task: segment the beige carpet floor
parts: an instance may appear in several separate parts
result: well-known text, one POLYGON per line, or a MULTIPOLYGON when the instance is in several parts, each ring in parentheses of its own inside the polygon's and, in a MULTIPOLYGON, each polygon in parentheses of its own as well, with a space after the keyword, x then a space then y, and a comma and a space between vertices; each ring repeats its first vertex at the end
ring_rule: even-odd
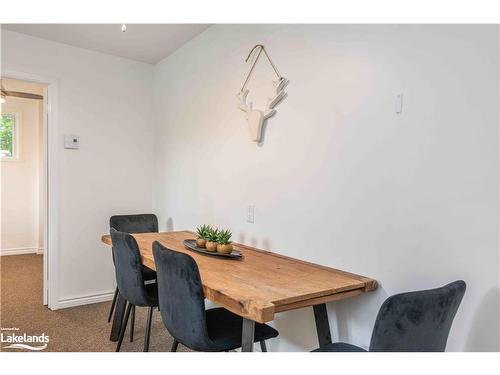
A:
MULTIPOLYGON (((45 351, 70 352, 103 352, 114 351, 117 344, 108 340, 112 323, 107 323, 107 318, 111 302, 101 303, 52 311, 42 304, 42 255, 14 255, 0 257, 0 327, 4 328, 19 327, 18 334, 40 334, 44 333, 49 336, 50 341, 45 351)), ((155 309, 150 342, 150 351, 169 351, 173 340, 163 325, 159 312, 155 309)), ((137 307, 136 312, 134 342, 129 342, 128 329, 121 350, 125 352, 133 352, 142 351, 145 331, 147 309, 137 307)), ((178 351, 188 351, 185 347, 179 345, 178 351)), ((17 349, 4 349, 4 351, 20 351, 17 349)))

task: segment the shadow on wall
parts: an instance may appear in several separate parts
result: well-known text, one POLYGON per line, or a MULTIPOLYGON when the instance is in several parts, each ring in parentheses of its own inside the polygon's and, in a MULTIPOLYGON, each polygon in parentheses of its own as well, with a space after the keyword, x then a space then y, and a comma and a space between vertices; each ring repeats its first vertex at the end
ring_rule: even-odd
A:
POLYGON ((332 312, 328 315, 332 316, 331 320, 336 323, 336 340, 353 344, 368 350, 369 345, 374 324, 379 310, 382 304, 389 296, 380 284, 375 291, 352 298, 330 304, 332 312))
POLYGON ((257 237, 253 236, 254 237, 247 237, 244 233, 240 233, 236 242, 249 246, 262 249, 263 250, 268 250, 272 248, 270 240, 267 238, 263 238, 260 242, 257 237))
POLYGON ((277 314, 271 324, 280 332, 278 338, 269 341, 269 351, 277 352, 309 351, 318 348, 318 342, 312 307, 277 314))
POLYGON ((169 232, 174 231, 174 227, 173 218, 171 217, 169 217, 166 222, 166 231, 169 232))
POLYGON ((471 329, 468 335, 465 351, 500 351, 500 340, 499 336, 500 332, 500 325, 498 317, 500 316, 500 292, 498 288, 491 288, 485 295, 474 314, 471 325, 471 329))
MULTIPOLYGON (((377 313, 382 303, 387 298, 387 294, 380 286, 376 291, 368 293, 342 301, 327 303, 332 337, 332 341, 342 341, 351 343, 368 349, 371 334, 377 313)), ((319 347, 312 307, 302 309, 279 314, 276 315, 272 325, 281 333, 278 340, 272 340, 269 346, 271 351, 311 351, 319 347)))

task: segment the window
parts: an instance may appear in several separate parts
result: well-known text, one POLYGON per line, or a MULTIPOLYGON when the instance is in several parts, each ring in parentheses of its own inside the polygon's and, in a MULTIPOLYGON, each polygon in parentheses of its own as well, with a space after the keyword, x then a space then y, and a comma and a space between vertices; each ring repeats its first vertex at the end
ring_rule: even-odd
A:
POLYGON ((2 114, 0 124, 0 156, 2 159, 17 158, 17 117, 13 114, 2 114))

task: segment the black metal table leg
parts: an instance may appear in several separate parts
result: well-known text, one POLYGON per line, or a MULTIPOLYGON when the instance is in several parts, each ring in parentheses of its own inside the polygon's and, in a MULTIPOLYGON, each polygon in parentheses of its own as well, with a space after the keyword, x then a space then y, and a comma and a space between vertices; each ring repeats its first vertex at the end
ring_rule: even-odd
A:
POLYGON ((176 352, 178 347, 179 342, 178 341, 174 339, 172 346, 170 351, 172 352, 176 352))
POLYGON ((242 352, 252 352, 253 350, 254 339, 255 323, 254 321, 249 319, 243 318, 242 331, 242 352))
POLYGON ((267 352, 267 348, 266 343, 263 339, 263 341, 260 341, 261 351, 262 352, 267 352))
POLYGON ((134 334, 135 320, 135 305, 132 305, 131 316, 130 333, 130 342, 133 342, 134 338, 134 334))
POLYGON ((322 347, 332 342, 328 316, 326 304, 321 304, 313 306, 315 320, 318 338, 319 342, 319 346, 322 347))
POLYGON ((116 302, 115 309, 110 337, 110 340, 115 342, 118 341, 122 324, 123 318, 125 314, 126 304, 126 300, 122 297, 120 293, 118 293, 116 302))

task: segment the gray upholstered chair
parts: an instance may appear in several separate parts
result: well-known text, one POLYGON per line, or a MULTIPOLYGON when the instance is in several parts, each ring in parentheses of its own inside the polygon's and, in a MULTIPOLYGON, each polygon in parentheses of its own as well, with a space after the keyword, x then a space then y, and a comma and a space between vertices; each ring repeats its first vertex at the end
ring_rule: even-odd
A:
POLYGON ((139 306, 149 307, 144 345, 144 351, 149 351, 149 342, 152 320, 153 308, 158 306, 158 292, 157 283, 144 284, 143 270, 140 253, 136 240, 132 235, 110 228, 113 246, 113 253, 115 264, 116 278, 120 294, 127 302, 127 306, 124 319, 121 328, 116 350, 119 351, 121 346, 130 314, 132 307, 139 306))
MULTIPOLYGON (((191 256, 165 248, 156 240, 153 244, 153 252, 158 276, 157 281, 159 292, 160 313, 164 324, 174 338, 174 342, 171 351, 176 351, 178 342, 193 350, 210 352, 227 351, 241 347, 242 339, 242 318, 223 308, 214 308, 205 310, 203 289, 197 264, 191 256)), ((254 342, 261 342, 261 347, 265 352, 264 340, 278 336, 278 331, 265 324, 255 323, 254 342)))
MULTIPOLYGON (((398 294, 390 297, 384 302, 379 311, 372 334, 369 351, 378 352, 441 352, 445 351, 448 336, 456 313, 466 290, 466 282, 459 280, 439 288, 398 294)), ((339 342, 332 343, 315 350, 315 352, 362 352, 366 350, 351 344, 339 342)))
MULTIPOLYGON (((110 218, 110 227, 122 232, 131 233, 137 233, 158 232, 158 220, 155 214, 134 214, 130 215, 115 215, 110 218)), ((143 265, 143 277, 145 281, 156 280, 156 272, 143 265)), ((118 287, 116 287, 108 317, 108 324, 111 320, 116 304, 118 293, 118 287)), ((133 306, 131 312, 131 318, 130 341, 133 341, 135 318, 135 306, 133 306)))

